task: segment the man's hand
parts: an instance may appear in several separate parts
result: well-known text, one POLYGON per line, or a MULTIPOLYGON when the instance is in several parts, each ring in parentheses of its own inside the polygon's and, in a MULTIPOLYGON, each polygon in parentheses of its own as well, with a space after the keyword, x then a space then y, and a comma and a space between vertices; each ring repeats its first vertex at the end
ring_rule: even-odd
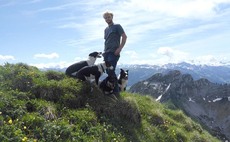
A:
POLYGON ((114 54, 117 56, 121 54, 120 53, 122 48, 118 47, 120 48, 117 48, 114 54))
POLYGON ((118 56, 119 54, 120 56, 120 53, 126 42, 127 38, 126 34, 124 32, 121 36, 122 40, 121 39, 121 43, 119 47, 120 48, 117 48, 114 54, 118 56))

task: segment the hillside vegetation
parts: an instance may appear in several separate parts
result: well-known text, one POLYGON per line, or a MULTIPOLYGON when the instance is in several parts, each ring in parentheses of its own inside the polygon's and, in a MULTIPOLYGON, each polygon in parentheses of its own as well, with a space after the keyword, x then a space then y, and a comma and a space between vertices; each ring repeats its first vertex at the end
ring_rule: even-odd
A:
POLYGON ((16 64, 6 64, 0 67, 0 141, 3 142, 52 142, 131 142, 191 142, 214 142, 219 141, 213 137, 199 125, 184 115, 182 111, 178 110, 172 105, 163 105, 157 102, 148 96, 143 96, 122 91, 120 100, 115 100, 107 96, 104 96, 100 90, 94 85, 66 77, 63 72, 47 71, 43 72, 34 67, 21 63, 16 64))

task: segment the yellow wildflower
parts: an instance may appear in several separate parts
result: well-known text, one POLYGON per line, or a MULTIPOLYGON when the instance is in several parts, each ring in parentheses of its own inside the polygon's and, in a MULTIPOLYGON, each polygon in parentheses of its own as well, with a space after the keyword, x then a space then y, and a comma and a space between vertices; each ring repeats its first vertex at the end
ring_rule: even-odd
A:
POLYGON ((26 142, 28 138, 26 137, 25 137, 21 140, 24 142, 26 142))
POLYGON ((13 122, 11 118, 8 122, 10 124, 14 123, 13 122))

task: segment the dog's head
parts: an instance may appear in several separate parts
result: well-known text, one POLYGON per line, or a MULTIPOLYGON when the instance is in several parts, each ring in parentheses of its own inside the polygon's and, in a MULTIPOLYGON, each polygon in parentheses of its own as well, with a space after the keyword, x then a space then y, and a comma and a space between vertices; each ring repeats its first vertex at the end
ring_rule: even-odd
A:
POLYGON ((113 75, 110 75, 106 77, 106 86, 112 90, 115 88, 115 84, 117 81, 117 77, 113 75))
POLYGON ((120 69, 120 78, 123 79, 128 80, 128 70, 126 70, 120 69))
POLYGON ((102 52, 93 52, 89 54, 90 57, 99 58, 101 58, 102 52))

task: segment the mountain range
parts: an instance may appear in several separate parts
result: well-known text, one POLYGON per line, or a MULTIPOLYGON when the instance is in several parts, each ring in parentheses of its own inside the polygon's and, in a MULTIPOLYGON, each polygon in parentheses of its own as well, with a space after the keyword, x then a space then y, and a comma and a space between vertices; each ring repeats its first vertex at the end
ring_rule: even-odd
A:
MULTIPOLYGON (((178 70, 171 70, 164 74, 160 73, 157 73, 145 80, 139 82, 131 86, 129 90, 130 92, 145 95, 150 95, 158 101, 165 103, 170 102, 178 108, 184 111, 187 115, 201 123, 205 127, 215 136, 225 141, 230 141, 230 106, 229 108, 230 100, 230 85, 226 83, 222 84, 212 82, 205 78, 201 78, 196 80, 189 74, 184 74, 178 70)), ((205 73, 207 70, 207 75, 212 73, 214 77, 211 78, 215 79, 219 79, 223 81, 225 79, 220 76, 219 72, 226 72, 223 70, 218 70, 218 68, 209 71, 210 67, 204 67, 204 71, 199 70, 196 72, 205 73), (213 74, 217 72, 217 75, 213 74)))
POLYGON ((132 86, 134 84, 138 82, 146 79, 150 77, 156 73, 162 73, 164 74, 171 70, 178 70, 183 74, 187 73, 191 75, 195 81, 201 78, 205 78, 214 83, 230 83, 230 66, 228 65, 221 65, 217 66, 211 65, 197 65, 184 62, 180 62, 182 63, 174 64, 166 64, 161 66, 159 65, 121 65, 117 67, 117 71, 119 68, 128 69, 129 71, 129 81, 128 86, 132 86))
MULTIPOLYGON (((182 73, 186 73, 191 74, 195 81, 196 80, 201 78, 205 78, 212 82, 217 83, 230 83, 230 65, 226 64, 216 65, 198 65, 185 62, 180 62, 182 63, 175 64, 169 63, 171 64, 159 65, 118 65, 116 69, 116 74, 118 75, 120 71, 121 68, 127 70, 129 70, 129 76, 128 87, 129 87, 138 82, 146 79, 150 77, 156 73, 161 73, 165 74, 166 73, 170 70, 178 70, 182 73)), ((65 72, 66 68, 46 68, 41 70, 54 70, 58 71, 65 72)))

